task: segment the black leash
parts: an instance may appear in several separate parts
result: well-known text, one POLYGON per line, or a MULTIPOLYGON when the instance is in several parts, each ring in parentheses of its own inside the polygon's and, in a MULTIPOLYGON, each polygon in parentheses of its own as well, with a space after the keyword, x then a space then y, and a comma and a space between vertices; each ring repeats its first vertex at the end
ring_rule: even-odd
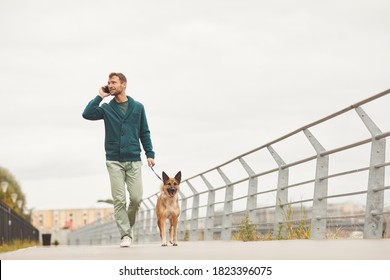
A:
POLYGON ((153 166, 150 167, 153 172, 157 177, 160 181, 163 181, 159 175, 157 174, 153 168, 153 166))

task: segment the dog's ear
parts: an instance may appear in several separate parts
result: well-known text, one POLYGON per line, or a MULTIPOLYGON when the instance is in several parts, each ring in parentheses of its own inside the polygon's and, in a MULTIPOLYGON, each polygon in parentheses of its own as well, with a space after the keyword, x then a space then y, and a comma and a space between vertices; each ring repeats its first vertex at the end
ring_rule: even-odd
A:
POLYGON ((181 171, 180 171, 176 174, 175 178, 178 182, 179 184, 181 181, 181 171))
POLYGON ((169 177, 163 170, 162 175, 164 185, 169 179, 169 177))

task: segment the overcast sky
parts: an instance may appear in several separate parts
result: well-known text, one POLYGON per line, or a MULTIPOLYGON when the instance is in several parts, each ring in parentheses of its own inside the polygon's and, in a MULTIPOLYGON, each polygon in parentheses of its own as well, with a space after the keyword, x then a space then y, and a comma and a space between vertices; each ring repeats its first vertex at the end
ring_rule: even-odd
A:
MULTIPOLYGON (((291 1, 204 0, 188 1, 158 0, 128 1, 68 1, 38 0, 34 1, 0 0, 0 79, 1 83, 0 134, 0 164, 15 176, 27 198, 27 207, 39 209, 93 207, 98 199, 111 198, 104 154, 104 129, 102 120, 95 122, 84 120, 81 115, 87 103, 97 95, 99 87, 105 84, 109 73, 115 71, 124 73, 128 79, 128 94, 145 105, 156 156, 156 171, 165 171, 173 177, 180 169, 184 178, 191 177, 307 124, 377 93, 390 89, 390 2, 385 0, 291 1)), ((144 163, 144 197, 159 191, 159 181, 144 163)), ((390 131, 390 122, 381 116, 381 124, 384 131, 390 131)))

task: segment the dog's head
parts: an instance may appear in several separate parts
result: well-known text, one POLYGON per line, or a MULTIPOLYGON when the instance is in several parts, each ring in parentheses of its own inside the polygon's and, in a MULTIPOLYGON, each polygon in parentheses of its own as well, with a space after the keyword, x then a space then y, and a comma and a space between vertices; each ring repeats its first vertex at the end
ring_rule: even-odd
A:
POLYGON ((181 171, 179 171, 174 178, 170 178, 164 171, 162 174, 163 182, 162 191, 170 197, 174 197, 180 190, 181 175, 181 171))

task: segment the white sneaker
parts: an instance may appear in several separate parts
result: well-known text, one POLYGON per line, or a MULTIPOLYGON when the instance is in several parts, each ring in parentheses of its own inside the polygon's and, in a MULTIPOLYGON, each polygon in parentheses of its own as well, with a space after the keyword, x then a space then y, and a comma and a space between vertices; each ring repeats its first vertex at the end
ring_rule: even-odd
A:
POLYGON ((120 246, 121 247, 130 247, 132 241, 130 237, 126 236, 124 236, 121 241, 120 246))

